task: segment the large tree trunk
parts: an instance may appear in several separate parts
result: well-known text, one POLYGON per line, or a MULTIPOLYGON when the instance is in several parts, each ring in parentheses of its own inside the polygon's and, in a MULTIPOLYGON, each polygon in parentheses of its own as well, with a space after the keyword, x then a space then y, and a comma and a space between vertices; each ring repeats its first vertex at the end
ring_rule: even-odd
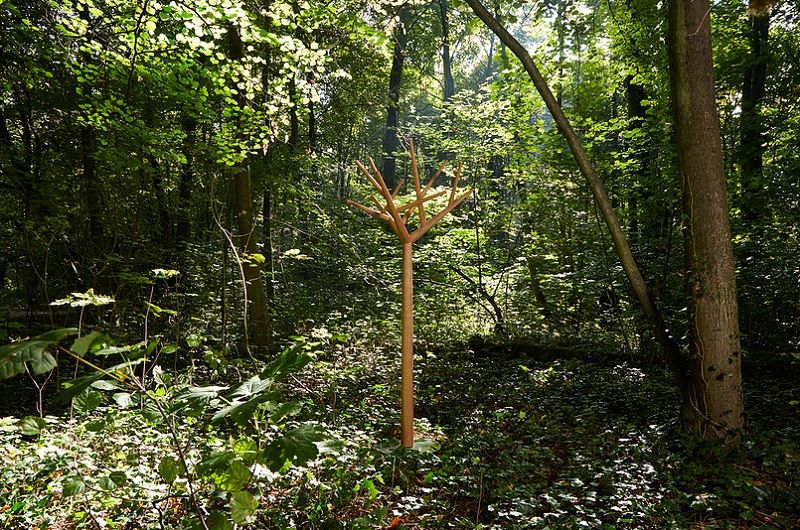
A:
MULTIPOLYGON (((268 347, 271 342, 271 322, 267 297, 262 278, 261 268, 258 262, 253 258, 244 260, 243 265, 246 286, 245 290, 248 303, 247 308, 249 319, 250 337, 254 345, 268 347)), ((233 169, 233 175, 235 187, 235 201, 237 216, 237 226, 243 252, 247 255, 257 254, 257 235, 254 225, 253 205, 250 178, 249 160, 245 159, 233 169)), ((236 61, 243 59, 243 45, 237 29, 232 27, 228 32, 229 40, 229 56, 231 60, 236 61)), ((237 98, 240 106, 245 106, 245 98, 239 94, 237 98)))
POLYGON ((760 106, 765 94, 767 67, 769 58, 768 47, 769 24, 770 20, 768 13, 763 16, 750 18, 750 56, 745 66, 742 93, 740 132, 740 149, 742 180, 742 194, 741 207, 744 218, 754 221, 765 206, 762 196, 763 144, 763 126, 761 121, 760 106))
POLYGON ((406 24, 409 18, 408 7, 403 7, 400 12, 398 23, 393 31, 394 43, 393 57, 389 82, 389 104, 387 108, 387 116, 385 134, 383 143, 384 159, 382 171, 382 175, 389 189, 393 189, 397 183, 395 153, 400 147, 397 131, 399 120, 400 92, 404 65, 405 49, 407 40, 406 31, 406 24))
POLYGON ((667 329, 662 316, 640 272, 602 182, 584 150, 578 137, 536 65, 526 50, 485 8, 478 0, 466 0, 478 16, 518 58, 527 72, 565 138, 578 165, 589 186, 599 210, 608 228, 618 256, 634 293, 638 299, 671 368, 679 387, 685 390, 688 381, 685 363, 677 344, 667 329))
POLYGON ((711 41, 709 0, 670 0, 669 12, 668 47, 671 88, 683 197, 685 250, 689 309, 691 369, 690 381, 683 413, 684 426, 691 432, 712 440, 739 439, 744 427, 741 375, 741 362, 734 266, 719 121, 715 98, 711 41))

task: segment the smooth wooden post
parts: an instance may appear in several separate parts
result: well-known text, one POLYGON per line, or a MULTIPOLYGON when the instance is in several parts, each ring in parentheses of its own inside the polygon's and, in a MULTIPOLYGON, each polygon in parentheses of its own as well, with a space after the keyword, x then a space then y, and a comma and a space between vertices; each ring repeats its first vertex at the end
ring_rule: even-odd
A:
POLYGON ((471 189, 456 198, 458 182, 463 167, 459 164, 447 204, 442 210, 428 219, 425 214, 424 203, 447 193, 443 191, 429 193, 437 178, 445 168, 444 162, 423 189, 419 180, 418 168, 412 140, 409 140, 409 152, 412 163, 414 182, 415 200, 410 203, 399 206, 395 204, 394 200, 399 190, 399 182, 394 191, 389 190, 381 174, 370 158, 369 162, 373 175, 361 162, 355 162, 358 169, 387 202, 384 206, 373 194, 372 198, 377 210, 348 199, 347 204, 386 222, 397 236, 403 247, 402 282, 401 349, 401 445, 409 449, 414 443, 413 421, 414 417, 413 392, 413 243, 419 239, 446 215, 464 201, 475 190, 471 189), (418 217, 419 223, 416 229, 409 233, 406 223, 411 220, 414 213, 418 217))
POLYGON ((414 417, 413 392, 413 359, 414 355, 413 348, 413 263, 412 259, 413 247, 412 242, 404 242, 403 247, 402 293, 402 308, 401 331, 402 338, 401 359, 401 440, 403 447, 409 448, 413 446, 414 441, 413 422, 414 417))

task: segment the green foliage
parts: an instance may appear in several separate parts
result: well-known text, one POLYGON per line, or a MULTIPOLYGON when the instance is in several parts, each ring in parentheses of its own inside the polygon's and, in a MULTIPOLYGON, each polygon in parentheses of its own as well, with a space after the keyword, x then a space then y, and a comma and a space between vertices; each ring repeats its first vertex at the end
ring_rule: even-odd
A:
POLYGON ((31 372, 35 374, 41 374, 49 371, 56 367, 56 360, 47 348, 57 344, 78 331, 74 328, 65 328, 47 332, 30 339, 6 345, 0 346, 0 380, 9 378, 26 372, 29 364, 31 372))
POLYGON ((42 430, 46 428, 46 423, 43 418, 32 416, 27 416, 19 420, 18 425, 22 434, 30 436, 34 436, 39 435, 42 430))

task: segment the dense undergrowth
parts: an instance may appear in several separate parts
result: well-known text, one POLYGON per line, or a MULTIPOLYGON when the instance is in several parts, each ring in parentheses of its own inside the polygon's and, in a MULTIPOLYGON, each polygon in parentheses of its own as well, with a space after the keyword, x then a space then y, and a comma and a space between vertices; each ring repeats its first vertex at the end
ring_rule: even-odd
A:
MULTIPOLYGON (((263 424, 255 435, 269 440, 298 425, 314 425, 328 437, 315 443, 320 453, 304 465, 286 466, 276 472, 254 462, 245 478, 257 504, 240 514, 240 528, 496 528, 796 528, 800 523, 800 432, 796 407, 790 404, 794 389, 788 360, 754 364, 746 380, 747 403, 752 419, 749 436, 739 450, 727 451, 706 447, 676 434, 678 399, 665 371, 658 367, 636 367, 613 355, 579 352, 562 358, 505 348, 454 345, 444 348, 417 347, 417 444, 414 450, 401 449, 397 441, 397 356, 389 350, 365 349, 334 342, 323 347, 314 361, 285 381, 285 396, 303 407, 285 426, 263 424)), ((163 457, 174 449, 170 433, 136 406, 107 400, 98 408, 70 419, 68 409, 46 418, 46 426, 37 435, 14 417, 0 418, 0 529, 196 528, 181 478, 164 481, 163 457)), ((188 449, 187 460, 192 461, 231 449, 238 455, 242 439, 229 423, 210 424, 198 416, 176 423, 175 434, 188 449)), ((229 477, 221 472, 196 485, 203 511, 229 506, 229 477)), ((212 375, 195 370, 193 384, 212 375)), ((237 370, 230 368, 224 378, 237 379, 237 370)))

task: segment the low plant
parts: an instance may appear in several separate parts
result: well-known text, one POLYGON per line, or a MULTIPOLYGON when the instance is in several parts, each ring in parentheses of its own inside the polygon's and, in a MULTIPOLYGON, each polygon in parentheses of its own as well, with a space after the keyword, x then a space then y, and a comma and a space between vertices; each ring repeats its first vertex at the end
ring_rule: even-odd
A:
MULTIPOLYGON (((53 350, 70 357, 90 369, 87 374, 67 382, 57 399, 71 403, 79 414, 89 413, 107 403, 114 409, 136 410, 145 426, 164 434, 171 450, 156 463, 165 494, 153 504, 163 519, 163 506, 177 503, 186 509, 185 526, 208 530, 224 530, 251 520, 260 506, 256 486, 294 465, 302 465, 319 454, 319 445, 327 438, 320 428, 311 424, 294 425, 292 418, 300 412, 303 404, 284 399, 280 383, 307 365, 315 356, 315 344, 299 340, 293 342, 254 376, 233 384, 195 386, 163 371, 158 365, 153 365, 148 378, 142 368, 157 347, 157 341, 117 346, 106 334, 94 332, 75 338, 68 347, 61 344, 78 333, 77 328, 62 328, 22 341, 0 347, 0 379, 27 373, 42 374, 52 370, 58 365, 53 350), (196 435, 187 437, 187 426, 196 435), (106 360, 115 357, 121 361, 113 363, 106 360)), ((123 490, 129 479, 122 468, 100 473, 82 473, 64 464, 58 472, 61 496, 70 497, 96 490, 104 492, 123 490)), ((49 425, 42 417, 28 416, 18 420, 16 427, 23 436, 35 436, 49 425)), ((87 432, 102 433, 114 429, 114 414, 108 411, 105 417, 85 424, 87 432)), ((11 508, 20 511, 24 507, 16 503, 11 508)))

